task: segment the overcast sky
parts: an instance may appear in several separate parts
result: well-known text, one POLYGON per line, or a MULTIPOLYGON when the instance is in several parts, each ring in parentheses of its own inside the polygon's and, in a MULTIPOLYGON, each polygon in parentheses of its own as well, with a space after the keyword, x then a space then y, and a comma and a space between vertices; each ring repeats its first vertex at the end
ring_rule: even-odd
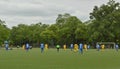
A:
MULTIPOLYGON (((56 17, 57 19, 58 14, 61 14, 68 13, 74 16, 77 16, 80 20, 84 21, 89 20, 89 13, 92 12, 93 9, 95 5, 99 6, 103 4, 105 4, 110 0, 0 0, 0 19, 1 19, 6 22, 7 26, 11 28, 13 26, 15 26, 21 23, 28 24, 36 23, 40 22, 48 24, 55 23, 56 17)), ((120 0, 115 0, 116 2, 120 2, 120 0)))

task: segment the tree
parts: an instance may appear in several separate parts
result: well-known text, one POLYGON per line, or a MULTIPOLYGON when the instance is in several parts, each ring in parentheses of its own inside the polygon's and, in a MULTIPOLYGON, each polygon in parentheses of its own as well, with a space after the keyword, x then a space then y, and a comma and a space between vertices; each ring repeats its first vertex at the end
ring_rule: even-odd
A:
POLYGON ((3 22, 0 18, 0 25, 3 26, 7 26, 4 24, 6 24, 4 20, 3 22))
POLYGON ((29 42, 29 37, 30 33, 29 35, 30 31, 28 25, 23 24, 19 24, 18 27, 13 27, 11 33, 11 39, 12 39, 14 44, 17 45, 21 45, 26 43, 29 42))
POLYGON ((12 28, 11 35, 11 39, 15 46, 16 45, 22 45, 26 43, 30 43, 30 45, 35 46, 39 46, 40 42, 42 42, 43 39, 42 38, 41 33, 46 30, 46 28, 50 25, 44 24, 43 25, 40 21, 39 23, 28 25, 23 24, 19 24, 19 25, 12 28))
POLYGON ((70 14, 66 13, 65 14, 61 15, 63 14, 59 14, 57 19, 56 20, 56 25, 58 28, 58 35, 57 33, 58 39, 58 43, 62 45, 64 44, 77 43, 77 39, 78 40, 76 36, 76 35, 79 36, 79 34, 75 33, 79 25, 79 24, 83 25, 81 21, 75 16, 71 16, 70 14))
POLYGON ((86 25, 82 23, 83 24, 79 24, 75 32, 76 36, 75 38, 76 38, 78 44, 80 42, 85 43, 89 42, 88 39, 89 34, 88 36, 88 30, 87 25, 86 25))
POLYGON ((0 20, 0 45, 4 43, 4 41, 8 40, 9 42, 10 30, 10 29, 6 27, 5 22, 5 21, 0 20))
POLYGON ((89 25, 91 26, 91 38, 92 36, 93 40, 98 41, 116 41, 117 38, 118 40, 118 35, 120 32, 116 30, 120 29, 118 26, 120 26, 119 20, 120 14, 119 3, 117 3, 113 0, 111 0, 105 5, 104 3, 103 5, 99 7, 95 6, 92 13, 90 13, 90 17, 93 23, 94 24, 89 25))

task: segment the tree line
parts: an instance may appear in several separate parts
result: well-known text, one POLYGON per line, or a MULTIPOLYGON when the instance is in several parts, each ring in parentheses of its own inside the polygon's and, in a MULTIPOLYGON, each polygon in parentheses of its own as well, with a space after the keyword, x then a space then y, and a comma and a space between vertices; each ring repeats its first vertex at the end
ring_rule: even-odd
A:
POLYGON ((5 21, 0 20, 0 45, 2 45, 6 39, 7 40, 8 40, 10 44, 14 45, 14 46, 18 45, 22 45, 26 43, 30 43, 31 45, 35 47, 39 46, 40 43, 46 43, 50 45, 51 46, 53 46, 57 44, 63 45, 64 44, 70 45, 71 43, 75 43, 79 44, 80 43, 84 43, 93 45, 97 42, 113 42, 120 43, 120 3, 113 0, 108 0, 110 1, 106 3, 108 4, 102 4, 99 8, 98 6, 94 6, 93 10, 90 14, 90 20, 83 22, 75 16, 73 16, 68 13, 62 14, 58 14, 58 18, 57 16, 56 21, 54 24, 44 24, 40 22, 35 24, 28 25, 24 24, 20 24, 17 26, 12 27, 12 29, 8 28, 5 24, 5 21))

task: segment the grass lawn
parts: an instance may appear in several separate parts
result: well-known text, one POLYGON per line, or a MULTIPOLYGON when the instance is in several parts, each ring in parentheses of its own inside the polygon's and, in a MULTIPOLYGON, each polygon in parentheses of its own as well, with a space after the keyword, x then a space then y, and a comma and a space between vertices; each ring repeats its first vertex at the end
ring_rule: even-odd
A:
POLYGON ((79 53, 78 52, 76 53, 69 50, 64 51, 64 50, 61 49, 59 53, 55 50, 57 49, 50 49, 46 51, 43 53, 40 52, 40 49, 33 48, 33 49, 27 52, 24 50, 19 49, 15 49, 10 51, 2 50, 4 49, 0 50, 0 69, 120 69, 120 51, 118 52, 117 52, 114 50, 108 50, 108 49, 104 51, 99 51, 99 52, 93 49, 89 50, 82 55, 79 53))

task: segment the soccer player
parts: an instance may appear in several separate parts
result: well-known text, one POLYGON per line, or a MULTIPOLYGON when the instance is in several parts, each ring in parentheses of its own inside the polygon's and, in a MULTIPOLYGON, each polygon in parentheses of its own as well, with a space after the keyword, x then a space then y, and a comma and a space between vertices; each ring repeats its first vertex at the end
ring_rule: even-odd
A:
POLYGON ((8 41, 3 42, 5 43, 5 49, 8 50, 9 50, 9 46, 8 41))
POLYGON ((22 47, 23 50, 25 50, 25 43, 22 47))
POLYGON ((59 52, 60 45, 57 45, 56 48, 57 48, 57 52, 59 52))
POLYGON ((48 50, 48 44, 45 44, 45 50, 48 50))
POLYGON ((89 46, 88 44, 87 49, 90 49, 90 45, 89 46))
POLYGON ((78 44, 75 44, 74 47, 74 52, 77 52, 78 50, 78 44))
POLYGON ((103 44, 101 45, 102 51, 104 51, 105 45, 103 44))
POLYGON ((83 44, 81 42, 79 45, 79 51, 82 55, 83 53, 83 44))
POLYGON ((6 42, 5 47, 7 51, 9 47, 9 46, 6 42))
POLYGON ((44 44, 42 42, 40 45, 41 53, 43 53, 44 49, 44 44))
POLYGON ((97 51, 101 50, 100 49, 100 45, 98 43, 96 46, 97 51))
POLYGON ((64 44, 63 47, 64 51, 66 51, 66 44, 64 44))
POLYGON ((119 47, 117 43, 115 46, 116 51, 118 51, 119 47))
POLYGON ((84 44, 84 48, 86 52, 87 50, 87 44, 84 44))
POLYGON ((29 49, 29 44, 27 42, 26 47, 26 51, 30 50, 29 49))
POLYGON ((71 44, 70 46, 71 52, 73 49, 73 44, 71 44))

